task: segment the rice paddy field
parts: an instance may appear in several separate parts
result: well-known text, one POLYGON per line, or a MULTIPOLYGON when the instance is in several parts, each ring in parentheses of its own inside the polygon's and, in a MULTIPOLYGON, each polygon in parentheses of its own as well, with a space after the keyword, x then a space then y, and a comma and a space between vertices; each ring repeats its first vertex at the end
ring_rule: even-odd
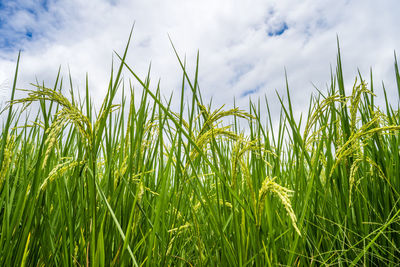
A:
MULTIPOLYGON (((278 127, 273 126, 268 99, 262 99, 240 108, 212 107, 203 102, 198 84, 198 67, 195 73, 187 73, 185 62, 177 56, 182 68, 182 88, 174 93, 180 93, 180 106, 171 106, 171 98, 163 97, 161 88, 147 77, 139 77, 125 61, 129 43, 125 52, 119 56, 120 64, 112 72, 107 93, 101 108, 94 109, 87 85, 85 94, 80 94, 58 75, 54 85, 36 84, 17 98, 18 59, 11 99, 3 111, 0 141, 0 266, 330 266, 397 266, 400 262, 400 126, 399 99, 384 100, 385 105, 377 107, 373 77, 356 77, 353 88, 345 88, 339 51, 329 88, 325 91, 316 91, 310 98, 308 112, 302 115, 301 120, 295 119, 289 88, 284 98, 278 95, 281 105, 278 127), (126 70, 140 87, 134 87, 120 74, 126 70), (122 94, 122 101, 116 101, 117 94, 122 94)), ((382 89, 400 94, 399 69, 395 58, 396 88, 382 89)))

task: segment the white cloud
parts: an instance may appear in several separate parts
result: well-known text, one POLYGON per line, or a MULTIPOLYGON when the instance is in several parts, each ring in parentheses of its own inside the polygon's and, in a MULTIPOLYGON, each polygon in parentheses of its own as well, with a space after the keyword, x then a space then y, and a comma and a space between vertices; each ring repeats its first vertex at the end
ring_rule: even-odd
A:
MULTIPOLYGON (((2 31, 16 38, 16 33, 31 29, 33 35, 31 40, 21 39, 19 43, 23 49, 18 87, 28 87, 29 82, 34 82, 36 77, 52 86, 60 64, 66 80, 69 66, 75 84, 83 89, 85 74, 89 72, 89 80, 94 101, 99 102, 107 88, 113 50, 123 52, 131 25, 136 21, 131 48, 128 57, 128 64, 143 77, 151 60, 153 85, 160 77, 162 90, 166 95, 175 90, 179 93, 181 73, 167 35, 171 37, 182 58, 187 54, 189 72, 193 74, 197 49, 200 49, 200 86, 205 99, 213 98, 214 105, 230 104, 235 96, 239 106, 246 107, 249 95, 241 97, 251 90, 253 99, 267 95, 272 109, 279 109, 275 91, 285 95, 284 70, 286 66, 293 103, 298 111, 304 110, 314 89, 312 83, 324 91, 330 80, 330 66, 336 67, 336 34, 340 38, 346 83, 350 90, 358 68, 368 80, 369 68, 373 67, 376 90, 381 90, 380 81, 384 80, 390 95, 397 100, 393 67, 393 50, 400 51, 400 34, 398 13, 400 1, 347 1, 343 0, 305 1, 185 1, 181 0, 159 1, 142 1, 48 0, 47 10, 20 0, 20 6, 26 5, 41 15, 36 16, 23 9, 8 15, 7 24, 2 31), (268 36, 269 32, 279 31, 284 24, 288 26, 282 35, 268 36)), ((0 47, 0 83, 6 79, 11 80, 17 52, 0 47)))

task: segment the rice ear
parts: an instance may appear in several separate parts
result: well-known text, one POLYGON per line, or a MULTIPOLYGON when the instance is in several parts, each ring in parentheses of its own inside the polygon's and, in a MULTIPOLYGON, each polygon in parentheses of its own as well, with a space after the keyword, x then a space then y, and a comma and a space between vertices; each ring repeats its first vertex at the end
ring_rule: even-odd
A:
POLYGON ((264 204, 265 198, 268 193, 272 193, 276 195, 280 200, 284 207, 291 220, 293 226, 296 232, 301 236, 301 233, 297 225, 297 219, 292 207, 290 200, 290 195, 294 192, 278 184, 274 181, 277 177, 271 178, 267 177, 263 182, 258 195, 258 213, 259 223, 261 222, 260 218, 264 208, 264 204))

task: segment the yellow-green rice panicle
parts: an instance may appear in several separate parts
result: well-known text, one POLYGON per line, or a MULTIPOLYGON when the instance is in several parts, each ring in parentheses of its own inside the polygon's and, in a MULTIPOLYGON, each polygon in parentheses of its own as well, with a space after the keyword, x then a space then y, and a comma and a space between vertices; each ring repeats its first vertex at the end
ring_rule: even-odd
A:
POLYGON ((354 132, 356 128, 357 116, 357 111, 359 107, 359 102, 360 104, 362 94, 365 93, 375 96, 371 91, 367 89, 366 84, 364 81, 360 81, 362 82, 357 86, 356 87, 357 81, 357 77, 356 79, 353 88, 352 94, 350 97, 350 125, 352 132, 354 132))
MULTIPOLYGON (((195 139, 196 146, 201 149, 203 150, 209 142, 211 142, 214 138, 227 137, 225 138, 236 140, 238 137, 234 132, 227 130, 231 127, 227 126, 224 126, 226 127, 216 128, 212 128, 200 135, 195 139)), ((199 154, 196 148, 193 148, 190 155, 191 160, 194 160, 198 155, 199 154)))
POLYGON ((11 136, 11 137, 7 135, 7 139, 6 144, 4 151, 2 165, 1 163, 0 170, 0 189, 2 186, 3 182, 7 175, 7 173, 10 168, 11 163, 13 155, 14 146, 15 146, 14 140, 14 136, 11 136))
POLYGON ((360 164, 364 161, 368 163, 371 167, 370 166, 371 170, 372 173, 375 169, 377 171, 377 175, 386 182, 387 182, 393 192, 399 197, 400 197, 400 195, 390 181, 386 176, 379 165, 372 159, 369 156, 358 153, 357 155, 356 153, 356 158, 353 163, 350 170, 350 175, 349 182, 350 180, 349 201, 349 207, 351 206, 352 202, 352 194, 353 188, 358 185, 356 184, 360 181, 356 180, 357 174, 360 164))
POLYGON ((62 129, 66 121, 66 117, 63 114, 63 110, 62 110, 56 114, 55 119, 48 129, 46 130, 47 136, 47 138, 45 142, 45 146, 47 147, 42 165, 43 169, 46 165, 49 157, 53 148, 57 143, 58 139, 58 136, 62 129))
POLYGON ((307 140, 309 133, 311 129, 316 123, 317 122, 320 115, 326 112, 326 110, 330 107, 332 103, 340 102, 344 103, 346 99, 342 97, 338 94, 334 94, 332 95, 327 97, 321 102, 316 102, 316 104, 313 108, 314 110, 312 114, 308 119, 305 128, 304 132, 303 137, 304 142, 307 142, 307 140))
POLYGON ((68 171, 79 165, 81 165, 85 162, 81 161, 73 161, 70 159, 67 161, 59 164, 54 167, 46 178, 43 182, 40 187, 41 190, 45 190, 48 184, 53 181, 57 178, 63 175, 68 171))
POLYGON ((64 96, 58 91, 38 85, 31 84, 37 88, 37 90, 21 90, 28 92, 28 97, 23 98, 15 100, 10 104, 16 104, 20 103, 26 105, 36 101, 47 100, 59 104, 63 109, 57 113, 56 116, 71 121, 79 131, 83 137, 91 144, 92 133, 91 135, 92 128, 91 124, 87 116, 86 116, 74 105, 64 96))
POLYGON ((334 170, 344 158, 356 152, 361 148, 362 144, 361 136, 362 137, 367 135, 367 129, 371 128, 374 125, 379 121, 379 115, 375 114, 375 116, 367 123, 362 126, 358 131, 352 132, 352 133, 348 140, 341 146, 339 148, 336 153, 336 160, 334 165, 331 170, 330 175, 331 176, 332 175, 334 170))
POLYGON ((101 113, 100 114, 95 123, 94 128, 96 134, 97 134, 100 124, 106 119, 109 114, 119 109, 120 107, 120 105, 114 104, 116 105, 112 105, 107 109, 102 109, 101 113))
POLYGON ((278 184, 274 181, 277 177, 271 178, 267 177, 263 182, 261 187, 259 191, 258 200, 259 207, 258 210, 259 223, 260 223, 261 215, 264 208, 264 203, 266 195, 270 192, 278 196, 284 206, 285 209, 291 220, 293 226, 296 232, 301 236, 301 232, 297 226, 297 219, 292 207, 290 200, 290 195, 294 192, 278 184))
POLYGON ((356 182, 356 174, 358 170, 359 166, 362 161, 362 158, 360 157, 358 157, 353 163, 350 169, 350 175, 349 182, 350 186, 349 193, 349 207, 351 206, 352 200, 352 190, 356 182))
POLYGON ((385 134, 389 134, 394 131, 400 131, 400 126, 394 125, 384 126, 380 126, 381 116, 380 112, 376 112, 372 120, 362 126, 359 130, 354 132, 346 142, 339 148, 336 154, 336 160, 334 165, 331 170, 330 175, 331 176, 336 168, 339 164, 341 160, 361 150, 361 148, 365 146, 367 142, 373 135, 378 133, 383 135, 385 134))
POLYGON ((240 167, 240 161, 243 157, 246 152, 259 150, 261 147, 257 145, 259 141, 257 140, 249 141, 245 139, 242 133, 241 135, 237 136, 237 140, 234 144, 232 151, 232 187, 233 189, 236 185, 236 175, 238 164, 240 167))
POLYGON ((221 109, 225 106, 221 106, 221 107, 210 114, 208 112, 204 114, 207 114, 206 120, 203 125, 201 131, 200 129, 200 134, 201 134, 206 131, 210 128, 214 127, 214 123, 218 123, 222 118, 230 116, 234 116, 246 119, 250 119, 255 117, 237 108, 232 109, 225 111, 221 109))
POLYGON ((256 211, 257 202, 256 195, 252 182, 251 177, 250 171, 247 166, 247 164, 242 160, 244 159, 239 159, 239 162, 244 179, 247 183, 248 188, 249 188, 251 200, 253 206, 253 210, 256 211))

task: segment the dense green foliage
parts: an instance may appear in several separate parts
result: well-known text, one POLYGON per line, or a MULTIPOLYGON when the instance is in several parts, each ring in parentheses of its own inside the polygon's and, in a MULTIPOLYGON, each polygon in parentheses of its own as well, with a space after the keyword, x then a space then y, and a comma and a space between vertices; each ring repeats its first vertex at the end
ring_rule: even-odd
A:
MULTIPOLYGON (((203 104, 197 82, 198 68, 190 80, 184 64, 178 56, 183 72, 180 107, 173 111, 170 99, 162 98, 159 86, 151 89, 149 76, 141 80, 125 62, 126 48, 119 67, 111 76, 107 96, 96 115, 86 87, 86 97, 81 101, 72 88, 68 97, 63 96, 63 85, 60 73, 52 89, 39 85, 26 92, 26 97, 14 99, 17 68, 10 104, 4 112, 7 116, 3 122, 0 143, 0 266, 47 266, 129 266, 133 265, 160 266, 258 266, 295 265, 306 266, 321 265, 362 265, 373 266, 394 265, 400 261, 400 152, 400 113, 387 102, 384 111, 374 105, 372 74, 368 85, 361 77, 356 81, 351 95, 346 97, 339 54, 336 74, 332 75, 331 85, 326 95, 320 92, 310 99, 309 113, 300 121, 295 121, 288 91, 288 103, 281 101, 281 114, 279 126, 273 129, 268 103, 265 99, 266 114, 261 114, 260 105, 250 102, 247 112, 235 108, 211 110, 210 105, 203 104), (123 69, 130 72, 142 88, 129 87, 130 97, 123 97, 121 103, 114 104, 117 90, 127 91, 120 78, 123 69), (21 119, 30 103, 38 103, 39 111, 33 121, 21 119), (189 102, 184 97, 187 90, 192 93, 189 102), (133 104, 136 95, 141 97, 140 104, 133 104)), ((396 61, 397 90, 400 94, 400 78, 396 61)))

